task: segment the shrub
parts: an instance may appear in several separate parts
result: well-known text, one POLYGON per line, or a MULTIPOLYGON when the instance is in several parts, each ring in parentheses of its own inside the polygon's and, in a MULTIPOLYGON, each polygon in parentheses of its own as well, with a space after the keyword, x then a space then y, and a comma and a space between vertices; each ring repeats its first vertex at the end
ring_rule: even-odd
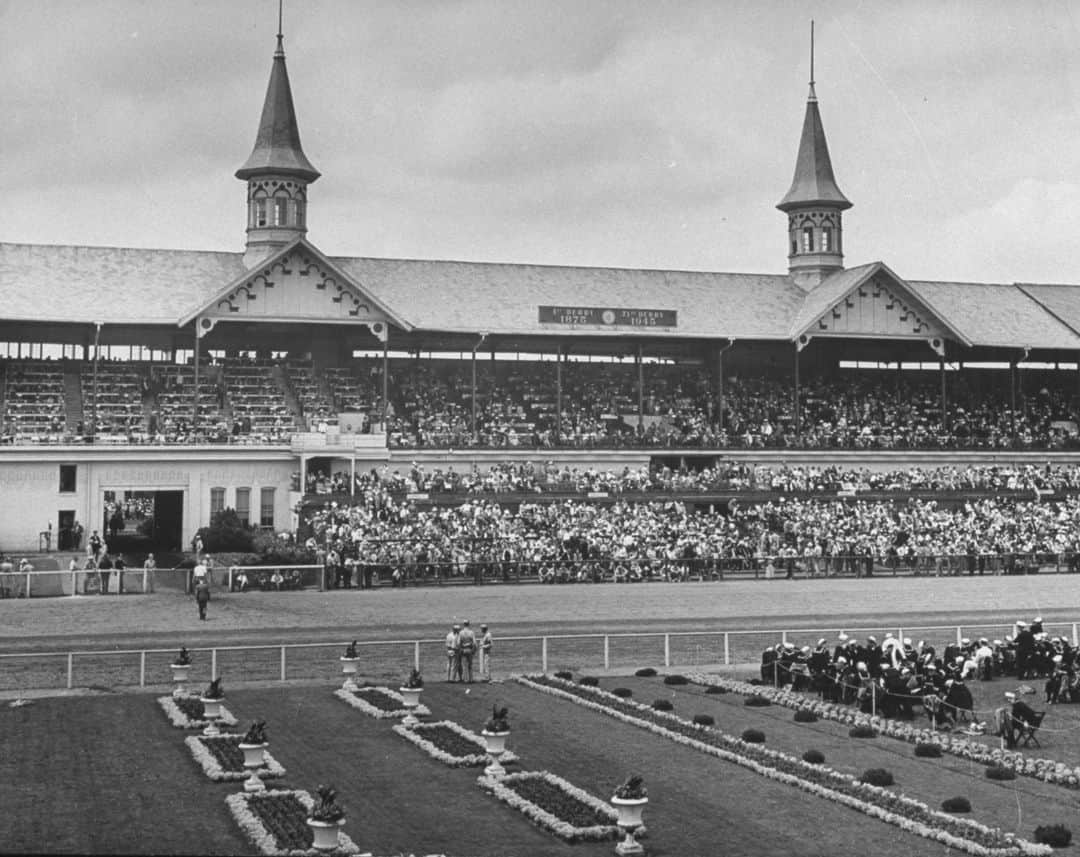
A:
POLYGON ((1012 769, 1001 765, 991 765, 986 768, 986 778, 993 780, 1005 781, 1015 779, 1016 775, 1012 769))
POLYGON ((640 677, 653 677, 657 675, 656 669, 648 667, 638 669, 635 673, 635 676, 640 677))
POLYGON ((748 743, 765 743, 765 734, 760 730, 751 728, 743 731, 741 736, 742 740, 748 743))
POLYGON ((728 689, 718 686, 711 685, 705 688, 704 694, 716 694, 714 695, 724 694, 728 693, 728 689))
POLYGON ((571 681, 573 677, 571 671, 558 671, 553 674, 557 678, 568 681, 571 681))
POLYGON ((697 725, 709 727, 715 725, 715 719, 712 715, 704 714, 695 714, 692 721, 697 725))
POLYGON ((597 687, 599 684, 599 678, 592 676, 582 676, 579 680, 579 684, 584 686, 593 687, 597 687))
POLYGON ((942 749, 936 744, 922 742, 915 744, 914 752, 916 757, 933 758, 940 758, 942 755, 942 749))
POLYGON ((853 727, 849 731, 849 737, 856 738, 871 738, 876 737, 877 733, 871 726, 865 725, 858 725, 853 727))
POLYGON ((616 696, 622 698, 628 698, 632 697, 633 693, 631 689, 623 687, 617 687, 612 690, 611 693, 616 696))
POLYGON ((767 698, 763 696, 755 694, 747 697, 744 700, 744 705, 752 707, 767 707, 771 705, 771 701, 767 698))
POLYGON ((812 723, 817 722, 818 718, 817 714, 813 711, 809 709, 797 709, 794 714, 794 721, 801 723, 812 723))
POLYGON ((752 678, 749 682, 750 685, 755 686, 761 686, 765 683, 759 678, 752 678))
POLYGON ((241 520, 237 512, 230 508, 225 508, 214 514, 209 525, 199 528, 197 535, 202 539, 204 552, 214 554, 237 551, 248 552, 253 551, 253 537, 255 530, 241 520))
POLYGON ((672 711, 674 708, 673 703, 667 699, 656 699, 652 704, 652 709, 659 711, 672 711))
POLYGON ((875 768, 864 771, 860 778, 860 782, 881 787, 885 787, 893 785, 895 781, 892 773, 886 769, 878 768, 875 768))
POLYGON ((1071 839, 1071 830, 1063 824, 1056 824, 1037 827, 1034 832, 1034 839, 1037 843, 1049 845, 1056 848, 1069 846, 1071 839))
POLYGON ((943 811, 951 813, 967 813, 971 811, 971 804, 968 798, 961 796, 945 799, 941 805, 943 811))
POLYGON ((815 749, 811 749, 804 752, 802 760, 810 764, 819 765, 825 763, 825 755, 818 750, 815 749))
POLYGON ((663 680, 666 685, 685 685, 689 684, 689 680, 684 676, 680 674, 666 675, 663 680))

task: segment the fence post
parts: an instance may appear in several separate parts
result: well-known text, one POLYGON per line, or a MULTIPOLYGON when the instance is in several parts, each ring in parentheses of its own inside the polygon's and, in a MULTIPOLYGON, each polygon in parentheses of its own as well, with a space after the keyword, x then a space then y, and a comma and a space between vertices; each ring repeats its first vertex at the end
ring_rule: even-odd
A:
POLYGON ((1077 623, 1074 622, 1072 625, 1072 644, 1074 647, 1078 645, 1078 628, 1077 623))
POLYGON ((26 576, 26 581, 25 598, 29 599, 31 594, 31 573, 27 571, 26 576))
POLYGON ((71 575, 71 583, 72 591, 71 595, 73 596, 77 595, 77 572, 72 570, 71 575))
POLYGON ((958 645, 962 642, 962 626, 957 626, 956 633, 956 641, 958 645))
POLYGON ((70 651, 67 656, 67 689, 73 689, 73 661, 74 655, 70 651))
POLYGON ((142 650, 140 653, 140 678, 139 683, 140 687, 145 687, 146 669, 146 651, 142 650))
POLYGON ((286 681, 286 665, 287 661, 286 656, 286 646, 283 644, 280 648, 280 681, 286 681))
POLYGON ((414 646, 414 668, 418 671, 420 671, 421 663, 420 647, 421 645, 420 641, 415 641, 414 646))
POLYGON ((724 631, 723 636, 724 666, 730 665, 729 638, 729 633, 724 631))
POLYGON ((548 670, 548 640, 546 636, 542 638, 541 654, 542 662, 542 673, 547 674, 548 670))
POLYGON ((670 667, 670 634, 666 633, 664 635, 664 659, 665 667, 670 667))
POLYGON ((610 669, 609 637, 608 635, 604 635, 603 642, 604 670, 610 669))
POLYGON ((217 670, 217 649, 213 648, 211 651, 212 656, 211 665, 211 679, 217 679, 218 675, 217 670))

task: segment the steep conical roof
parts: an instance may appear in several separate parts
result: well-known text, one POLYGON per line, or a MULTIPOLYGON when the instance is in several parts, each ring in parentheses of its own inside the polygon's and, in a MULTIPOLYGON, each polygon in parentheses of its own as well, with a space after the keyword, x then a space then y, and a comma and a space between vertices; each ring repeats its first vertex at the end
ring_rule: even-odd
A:
POLYGON ((853 205, 843 194, 836 184, 813 83, 811 84, 792 186, 776 208, 786 212, 799 207, 823 203, 842 210, 849 208, 853 205))
POLYGON ((290 175, 309 182, 316 180, 320 175, 304 154, 302 149, 285 60, 282 35, 278 33, 272 68, 254 148, 246 162, 235 174, 238 179, 246 180, 261 173, 270 173, 290 175))

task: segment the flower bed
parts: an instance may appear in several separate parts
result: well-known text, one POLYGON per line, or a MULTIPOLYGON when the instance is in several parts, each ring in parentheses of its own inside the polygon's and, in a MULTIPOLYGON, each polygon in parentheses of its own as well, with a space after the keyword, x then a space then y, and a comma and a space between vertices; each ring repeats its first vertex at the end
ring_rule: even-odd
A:
MULTIPOLYGON (((486 749, 486 742, 482 737, 462 727, 455 722, 445 720, 426 724, 420 724, 410 729, 399 724, 393 725, 393 731, 415 744, 436 759, 454 767, 474 767, 486 765, 489 761, 486 749)), ((504 751, 499 760, 504 764, 518 761, 518 757, 510 751, 504 751)))
POLYGON ((855 778, 822 765, 814 765, 784 753, 746 742, 715 729, 700 727, 673 714, 663 713, 631 701, 620 699, 601 690, 586 688, 541 675, 516 677, 519 683, 573 702, 751 770, 775 781, 785 783, 849 807, 921 836, 971 854, 998 857, 1010 855, 1048 855, 1053 852, 1047 846, 1031 843, 974 821, 955 817, 930 808, 926 804, 872 785, 861 783, 855 778))
POLYGON ((526 815, 532 822, 569 842, 606 840, 617 837, 619 830, 615 824, 619 815, 611 806, 559 777, 546 771, 517 773, 498 778, 484 776, 478 777, 478 784, 504 802, 526 815))
POLYGON ((774 703, 790 708, 811 710, 820 717, 853 726, 868 726, 879 734, 914 744, 934 744, 944 752, 980 763, 1006 766, 1019 774, 1074 789, 1080 788, 1080 766, 1073 768, 1051 759, 1033 759, 1016 750, 1003 750, 966 737, 960 737, 926 728, 919 728, 911 724, 863 713, 846 705, 821 701, 793 691, 752 685, 748 683, 706 674, 690 674, 690 678, 694 683, 711 687, 717 686, 738 694, 762 696, 774 703))
MULTIPOLYGON (((353 691, 338 688, 333 694, 349 705, 373 717, 380 719, 394 719, 405 716, 410 712, 404 705, 404 699, 400 694, 386 687, 363 687, 353 691)), ((413 710, 413 714, 417 716, 431 715, 430 709, 420 703, 413 710)))
MULTIPOLYGON (((250 776, 251 770, 244 767, 244 753, 238 748, 244 736, 239 734, 224 734, 216 737, 200 736, 188 736, 185 741, 195 759, 210 779, 217 781, 245 780, 250 776)), ((264 751, 264 764, 255 770, 260 778, 282 777, 286 770, 268 753, 264 751)))
MULTIPOLYGON (((200 729, 205 727, 211 722, 205 718, 203 705, 198 695, 187 694, 179 697, 167 696, 158 697, 157 701, 174 727, 184 729, 200 729)), ((221 715, 214 721, 216 725, 229 727, 237 725, 237 719, 222 705, 220 709, 221 715)))
MULTIPOLYGON (((244 832, 263 855, 315 855, 323 853, 313 848, 313 837, 306 821, 315 802, 309 793, 302 790, 269 790, 261 793, 237 793, 227 796, 226 802, 233 816, 244 832)), ((358 854, 360 848, 343 832, 339 832, 339 846, 333 853, 358 854)))

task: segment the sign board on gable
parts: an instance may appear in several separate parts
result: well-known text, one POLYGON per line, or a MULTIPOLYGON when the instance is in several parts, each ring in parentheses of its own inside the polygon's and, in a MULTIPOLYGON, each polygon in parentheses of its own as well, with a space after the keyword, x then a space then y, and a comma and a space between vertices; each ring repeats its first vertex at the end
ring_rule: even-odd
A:
POLYGON ((539 308, 538 322, 551 324, 644 327, 677 327, 677 311, 664 309, 593 307, 543 306, 539 308))

